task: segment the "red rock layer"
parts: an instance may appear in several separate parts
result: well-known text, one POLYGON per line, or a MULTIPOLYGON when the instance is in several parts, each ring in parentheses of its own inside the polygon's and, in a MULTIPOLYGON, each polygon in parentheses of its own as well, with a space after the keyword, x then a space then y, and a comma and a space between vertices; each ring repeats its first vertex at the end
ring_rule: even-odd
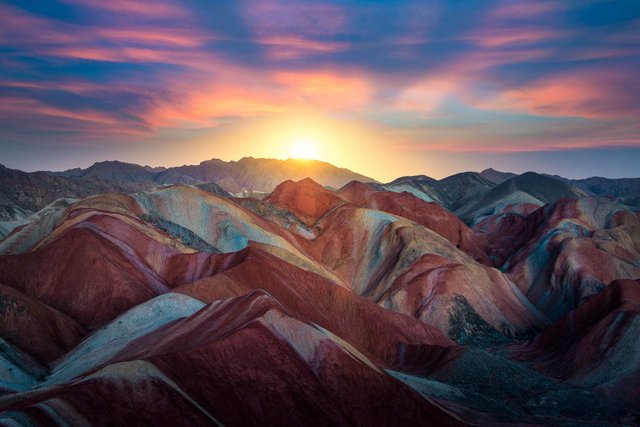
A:
POLYGON ((580 384, 603 387, 607 392, 617 394, 632 402, 637 402, 640 397, 640 359, 636 350, 640 344, 640 281, 628 280, 618 280, 610 284, 600 293, 592 296, 580 306, 563 317, 528 343, 513 347, 514 357, 532 362, 536 368, 551 376, 580 384))
POLYGON ((265 200, 281 208, 286 209, 294 214, 308 226, 315 224, 322 216, 344 203, 340 198, 330 191, 326 189, 312 180, 308 178, 297 182, 287 181, 280 184, 265 200))
POLYGON ((211 302, 244 294, 253 290, 261 289, 271 295, 297 317, 306 319, 336 334, 376 361, 389 367, 419 369, 426 372, 458 355, 460 349, 437 329, 403 315, 387 311, 357 296, 323 277, 292 265, 274 256, 255 248, 249 248, 242 252, 242 261, 231 266, 228 270, 185 286, 179 287, 175 291, 184 293, 205 302, 211 302))
POLYGON ((489 260, 482 248, 481 243, 475 233, 455 215, 438 204, 426 202, 407 192, 400 193, 384 191, 376 191, 368 185, 355 181, 348 184, 337 193, 340 197, 358 206, 379 210, 409 219, 437 233, 449 241, 454 245, 481 263, 488 264, 489 260))
POLYGON ((87 333, 74 321, 62 313, 47 306, 10 287, 0 285, 0 337, 8 342, 33 356, 39 361, 46 364, 56 359, 75 347, 87 333))

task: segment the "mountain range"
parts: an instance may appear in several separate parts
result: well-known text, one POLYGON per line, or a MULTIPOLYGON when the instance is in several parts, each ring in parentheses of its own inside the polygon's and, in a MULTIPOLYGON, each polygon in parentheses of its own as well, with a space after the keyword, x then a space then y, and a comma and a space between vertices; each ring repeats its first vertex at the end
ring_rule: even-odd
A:
POLYGON ((85 170, 28 173, 1 168, 4 237, 0 241, 0 425, 423 425, 640 425, 640 215, 637 211, 638 180, 570 180, 530 172, 519 175, 490 170, 463 173, 439 180, 423 176, 405 177, 383 184, 322 162, 245 159, 236 162, 208 161, 196 166, 159 169, 117 162, 99 163, 85 170))
MULTIPOLYGON (((188 165, 170 168, 145 166, 117 161, 98 162, 86 169, 77 168, 59 172, 42 171, 29 173, 0 166, 0 221, 19 223, 30 215, 61 198, 80 198, 107 192, 132 192, 148 190, 157 186, 176 184, 201 186, 216 185, 219 190, 230 194, 260 197, 270 192, 280 183, 286 180, 298 180, 308 177, 325 186, 336 189, 354 180, 374 184, 380 184, 373 179, 321 161, 292 159, 282 160, 245 157, 237 161, 208 160, 196 165, 188 165)), ((540 175, 529 172, 518 178, 517 174, 487 169, 481 172, 464 172, 439 180, 424 175, 401 177, 377 188, 399 192, 406 191, 425 201, 433 201, 454 212, 469 223, 477 222, 483 215, 510 202, 532 202, 540 205, 565 197, 577 197, 587 195, 603 196, 635 208, 640 208, 640 178, 611 179, 595 177, 578 180, 571 180, 557 176, 540 175), (481 214, 477 212, 481 204, 484 210, 481 214), (485 199, 478 205, 478 198, 485 199)))

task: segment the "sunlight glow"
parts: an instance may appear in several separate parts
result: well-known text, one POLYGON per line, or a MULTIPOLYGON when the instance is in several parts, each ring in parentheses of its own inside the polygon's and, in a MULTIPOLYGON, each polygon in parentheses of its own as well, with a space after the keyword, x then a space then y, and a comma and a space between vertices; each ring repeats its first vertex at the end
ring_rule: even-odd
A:
POLYGON ((298 159, 316 159, 318 155, 318 148, 315 142, 311 139, 307 137, 300 137, 296 139, 295 138, 291 152, 291 157, 298 159))
MULTIPOLYGON (((250 153, 253 158, 288 159, 304 160, 307 167, 313 167, 313 163, 305 160, 316 160, 351 169, 355 171, 366 171, 372 178, 390 181, 398 176, 407 175, 403 165, 408 164, 419 170, 426 168, 433 174, 437 174, 440 163, 425 162, 423 157, 416 156, 414 151, 403 148, 409 146, 407 135, 396 132, 390 133, 384 125, 378 122, 354 120, 329 116, 312 111, 273 114, 268 117, 247 118, 242 121, 222 124, 214 129, 197 135, 186 141, 193 149, 189 151, 190 158, 181 157, 180 164, 186 162, 198 163, 204 159, 217 158, 236 161, 250 153)), ((175 145, 168 145, 163 165, 175 162, 175 145)), ((144 159, 145 151, 139 155, 144 159)))

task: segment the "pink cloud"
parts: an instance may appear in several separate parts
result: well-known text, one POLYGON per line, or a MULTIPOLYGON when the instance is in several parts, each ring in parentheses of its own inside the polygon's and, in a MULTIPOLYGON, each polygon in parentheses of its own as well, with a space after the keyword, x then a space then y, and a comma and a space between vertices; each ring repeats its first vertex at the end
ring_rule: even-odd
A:
MULTIPOLYGON (((141 62, 146 60, 185 64, 187 62, 194 64, 196 58, 187 59, 189 55, 193 56, 200 46, 215 37, 197 28, 187 26, 181 27, 150 25, 146 23, 123 23, 118 26, 87 26, 53 21, 32 15, 10 6, 0 4, 0 42, 23 48, 33 54, 119 62, 141 62)), ((128 7, 138 3, 132 2, 128 7)), ((198 59, 204 60, 201 54, 198 59)))
POLYGON ((214 38, 207 34, 194 29, 159 27, 152 27, 146 26, 143 28, 127 27, 123 28, 96 28, 93 32, 96 38, 106 39, 115 43, 140 44, 156 46, 159 44, 164 45, 175 46, 185 48, 194 48, 200 46, 207 41, 214 38))
POLYGON ((509 111, 523 111, 533 115, 544 116, 579 117, 598 119, 611 119, 640 116, 640 102, 635 91, 631 89, 634 84, 634 73, 622 70, 581 70, 573 72, 561 74, 541 79, 520 88, 506 90, 499 94, 497 98, 475 105, 479 108, 494 109, 509 111))
POLYGON ((407 142, 393 145, 395 149, 409 151, 437 152, 456 153, 515 153, 545 151, 560 151, 580 149, 615 148, 630 148, 640 146, 640 138, 627 138, 608 140, 561 139, 551 142, 546 142, 541 138, 520 141, 516 145, 513 140, 509 141, 499 140, 489 137, 485 140, 477 137, 473 139, 461 139, 449 138, 439 139, 434 142, 407 142))
POLYGON ((491 79, 491 71, 493 67, 516 62, 521 63, 546 58, 553 54, 553 50, 545 49, 511 49, 507 51, 497 50, 478 50, 467 54, 453 61, 444 64, 429 73, 410 82, 401 82, 394 100, 390 107, 395 110, 416 112, 422 115, 429 116, 435 113, 449 96, 473 105, 481 103, 478 99, 479 95, 475 94, 478 85, 491 79))
POLYGON ((400 150, 413 151, 433 151, 455 153, 509 153, 539 151, 550 151, 612 147, 619 148, 640 146, 640 139, 637 135, 640 130, 637 125, 620 126, 603 123, 567 122, 559 121, 546 124, 542 133, 536 123, 508 122, 501 123, 499 132, 494 124, 476 123, 439 128, 431 126, 424 128, 408 129, 399 134, 394 147, 400 150))
POLYGON ((36 16, 30 15, 14 7, 4 4, 0 4, 0 43, 11 44, 17 42, 21 45, 36 43, 40 43, 48 45, 56 44, 71 43, 77 40, 78 34, 71 30, 73 26, 61 23, 55 26, 48 20, 36 16))
POLYGON ((569 32, 554 29, 535 27, 530 27, 526 28, 521 26, 513 27, 483 28, 468 35, 467 39, 482 47, 492 48, 516 45, 525 45, 560 39, 568 36, 569 32))
POLYGON ((122 136, 139 136, 148 134, 148 128, 143 124, 137 124, 133 127, 131 122, 126 121, 115 115, 101 111, 89 109, 78 111, 58 106, 48 105, 30 98, 18 97, 0 97, 0 112, 4 119, 23 119, 33 121, 35 117, 41 117, 50 118, 48 129, 53 130, 68 130, 75 131, 82 130, 84 134, 92 133, 97 136, 115 135, 122 136))
POLYGON ((207 67, 209 62, 213 60, 213 56, 204 52, 174 49, 143 47, 112 46, 108 47, 96 46, 72 46, 66 47, 62 46, 48 49, 47 54, 51 56, 64 57, 99 61, 112 62, 142 63, 155 62, 160 63, 181 65, 195 69, 203 67, 207 67))
POLYGON ((489 19, 522 19, 539 18, 540 16, 552 13, 562 9, 562 4, 558 2, 537 1, 533 2, 524 2, 510 1, 497 7, 489 13, 489 19))

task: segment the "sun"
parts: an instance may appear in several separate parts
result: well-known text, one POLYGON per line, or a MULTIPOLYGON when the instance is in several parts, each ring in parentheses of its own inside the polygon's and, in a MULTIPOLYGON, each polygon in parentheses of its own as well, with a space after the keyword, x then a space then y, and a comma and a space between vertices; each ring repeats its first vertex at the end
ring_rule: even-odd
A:
POLYGON ((318 153, 318 148, 316 143, 311 138, 305 137, 299 137, 294 140, 292 146, 290 154, 292 158, 301 159, 313 159, 317 157, 318 153))

